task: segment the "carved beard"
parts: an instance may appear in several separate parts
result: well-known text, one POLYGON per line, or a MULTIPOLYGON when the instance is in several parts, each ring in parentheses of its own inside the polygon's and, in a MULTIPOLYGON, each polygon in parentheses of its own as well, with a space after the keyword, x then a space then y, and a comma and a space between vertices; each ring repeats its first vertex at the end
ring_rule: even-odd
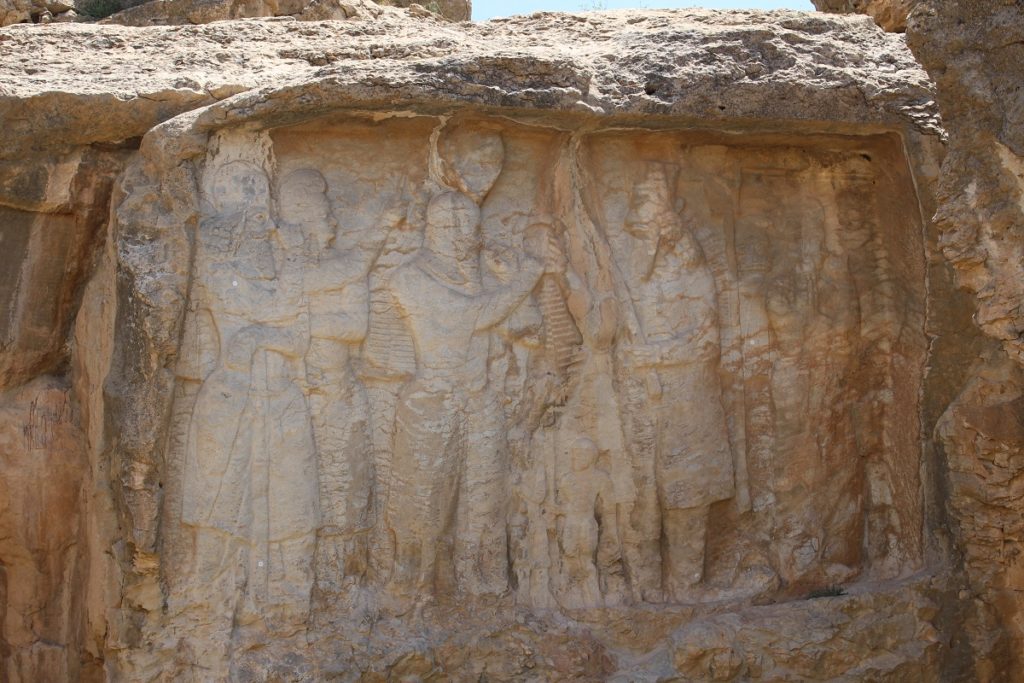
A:
POLYGON ((640 212, 631 210, 625 222, 625 231, 635 240, 633 249, 634 259, 640 262, 636 264, 643 280, 648 280, 654 272, 659 255, 662 250, 662 231, 659 226, 657 217, 640 217, 640 212))

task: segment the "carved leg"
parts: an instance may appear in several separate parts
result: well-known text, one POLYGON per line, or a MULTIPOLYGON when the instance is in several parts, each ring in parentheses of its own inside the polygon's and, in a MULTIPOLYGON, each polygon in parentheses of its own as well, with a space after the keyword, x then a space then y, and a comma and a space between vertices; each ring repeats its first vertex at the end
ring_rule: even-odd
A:
POLYGON ((664 568, 667 592, 673 600, 681 602, 693 597, 694 590, 701 582, 703 578, 708 506, 686 509, 671 509, 663 511, 663 540, 665 547, 665 564, 664 568))
POLYGON ((175 617, 188 625, 187 635, 182 646, 187 653, 189 663, 213 678, 226 680, 230 657, 230 648, 235 621, 241 609, 249 559, 248 549, 239 539, 217 530, 201 528, 195 530, 195 559, 190 573, 191 577, 186 595, 180 596, 178 601, 182 609, 175 617))
POLYGON ((626 406, 623 419, 627 449, 630 455, 635 493, 634 502, 618 504, 618 520, 627 574, 635 599, 651 603, 663 602, 661 558, 661 519, 655 465, 656 461, 657 431, 656 415, 651 411, 643 384, 635 378, 626 379, 626 406))
POLYGON ((396 413, 396 429, 393 468, 393 483, 387 507, 386 521, 393 535, 395 546, 395 564, 390 583, 399 595, 411 596, 424 592, 433 592, 437 548, 452 517, 452 507, 457 489, 455 464, 463 457, 464 452, 457 408, 451 398, 413 385, 403 392, 396 413))
POLYGON ((508 561, 506 521, 508 510, 508 482, 507 449, 504 438, 503 415, 495 396, 484 395, 470 399, 466 433, 467 446, 461 486, 458 534, 456 545, 456 573, 459 588, 473 595, 504 593, 508 587, 508 561))
POLYGON ((322 594, 339 593, 343 586, 366 574, 368 559, 366 538, 353 539, 353 535, 367 530, 373 515, 370 506, 374 481, 374 469, 368 424, 369 408, 366 397, 345 365, 338 367, 336 363, 347 363, 344 347, 322 341, 315 342, 307 359, 307 375, 312 388, 309 398, 316 447, 321 517, 316 564, 317 585, 322 594), (313 349, 325 345, 332 354, 312 355, 313 349), (334 358, 335 367, 325 364, 328 358, 334 358))
POLYGON ((315 546, 313 539, 309 537, 298 537, 269 543, 269 580, 266 613, 267 626, 270 632, 282 636, 288 636, 305 629, 309 620, 310 598, 312 590, 312 563, 315 546))

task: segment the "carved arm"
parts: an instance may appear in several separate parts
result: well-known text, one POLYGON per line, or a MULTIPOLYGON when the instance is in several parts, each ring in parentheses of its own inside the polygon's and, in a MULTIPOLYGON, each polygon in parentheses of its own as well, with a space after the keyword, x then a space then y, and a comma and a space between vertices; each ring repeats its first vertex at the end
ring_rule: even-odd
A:
POLYGON ((543 263, 532 257, 526 257, 523 262, 522 269, 510 279, 507 285, 491 292, 486 292, 475 297, 477 316, 475 331, 483 331, 496 325, 506 318, 513 309, 526 298, 543 273, 543 263))

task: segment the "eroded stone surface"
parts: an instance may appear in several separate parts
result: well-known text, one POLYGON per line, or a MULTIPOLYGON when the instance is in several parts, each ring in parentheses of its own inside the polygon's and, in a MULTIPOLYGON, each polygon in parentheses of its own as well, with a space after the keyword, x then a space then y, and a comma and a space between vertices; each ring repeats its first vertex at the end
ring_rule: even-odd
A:
MULTIPOLYGON (((964 583, 949 543, 977 529, 1012 528, 1007 499, 972 492, 1003 472, 978 467, 972 448, 1012 470, 1012 448, 978 439, 976 424, 1003 424, 1013 379, 999 374, 1000 396, 975 381, 932 432, 971 352, 948 341, 963 313, 920 213, 933 205, 935 118, 928 85, 899 39, 861 19, 778 13, 651 12, 550 15, 458 26, 379 7, 378 13, 337 22, 250 21, 172 28, 79 27, 0 31, 6 56, 31 48, 54 62, 33 73, 7 58, 0 111, 19 133, 2 154, 27 169, 0 177, 10 209, 77 221, 81 205, 48 188, 27 202, 12 177, 50 188, 59 160, 97 143, 124 141, 114 156, 133 159, 113 196, 115 224, 88 252, 99 264, 83 297, 65 379, 76 441, 85 543, 74 556, 89 572, 80 607, 57 620, 78 630, 51 665, 30 664, 44 641, 25 630, 0 632, 21 677, 37 678, 102 659, 110 679, 583 680, 916 679, 998 677, 1007 646, 998 622, 1014 612, 970 608, 988 581, 1015 574, 984 563, 992 544, 971 544, 964 583), (959 531, 946 533, 944 474, 933 459, 939 444, 948 450, 959 531), (112 55, 97 74, 69 57, 75 48, 112 55)), ((31 399, 34 383, 4 398, 12 434, 31 399)), ((58 593, 71 580, 45 577, 58 593)))
POLYGON ((0 27, 13 24, 34 22, 41 23, 48 23, 52 21, 73 21, 77 16, 75 11, 78 6, 76 0, 1 0, 0 5, 0 27))
MULTIPOLYGON (((140 26, 205 24, 215 21, 235 19, 267 17, 290 18, 305 21, 343 20, 361 17, 365 20, 381 17, 382 11, 378 4, 370 0, 250 0, 246 2, 236 2, 232 0, 154 0, 124 10, 105 19, 100 23, 140 26)), ((430 9, 418 8, 424 17, 430 17, 432 13, 455 21, 469 20, 469 6, 454 2, 433 5, 430 9)), ((380 3, 401 6, 397 3, 380 3)))
POLYGON ((0 597, 0 651, 2 655, 0 670, 5 680, 24 682, 43 679, 74 680, 81 675, 83 593, 78 590, 88 572, 84 531, 85 485, 88 475, 83 435, 77 425, 73 399, 66 383, 51 377, 41 377, 15 391, 3 394, 0 420, 0 597))
POLYGON ((815 6, 819 11, 845 13, 860 13, 870 15, 885 31, 902 32, 906 31, 908 16, 920 0, 813 0, 815 6))
MULTIPOLYGON (((908 28, 908 43, 937 82, 939 103, 949 131, 949 146, 939 185, 940 206, 936 216, 943 251, 953 265, 960 284, 976 295, 976 324, 999 343, 1018 367, 1022 361, 1020 335, 1024 325, 1019 308, 1024 217, 1024 98, 1019 86, 1024 70, 1024 8, 1013 2, 970 3, 921 2, 908 28)), ((1022 552, 1020 532, 1016 531, 1022 512, 1020 497, 1013 490, 1024 442, 1018 430, 1023 410, 1016 400, 1020 381, 1017 372, 997 353, 978 365, 975 374, 944 418, 941 432, 950 466, 950 509, 956 521, 972 591, 979 604, 990 610, 1001 627, 981 625, 970 632, 981 650, 995 648, 986 676, 1021 677, 1024 601, 1017 558, 1022 552), (994 635, 1005 628, 1010 643, 998 643, 994 635)))
MULTIPOLYGON (((152 458, 160 434, 116 448, 126 522, 133 527, 138 586, 152 581, 147 562, 158 561, 168 591, 166 615, 145 608, 145 637, 167 651, 126 653, 120 665, 138 675, 172 656, 181 669, 264 671, 276 657, 264 643, 317 642, 288 663, 312 678, 329 663, 322 652, 343 651, 360 671, 391 667, 415 627, 431 653, 471 630, 489 632, 515 614, 556 633, 567 616, 597 625, 610 614, 638 620, 636 638, 655 651, 664 628, 682 623, 706 602, 792 599, 835 584, 903 578, 924 565, 916 406, 926 350, 921 222, 900 146, 890 136, 729 136, 634 125, 611 129, 512 116, 380 114, 323 116, 323 98, 344 96, 317 85, 242 97, 154 132, 119 210, 122 278, 139 284, 124 312, 151 319, 147 333, 118 335, 122 353, 141 344, 168 358, 119 377, 122 424, 146 423, 170 410, 164 457, 152 458), (171 231, 149 228, 164 214, 181 216, 171 231), (153 496, 151 481, 163 482, 164 498, 153 496)), ((589 636, 577 642, 618 660, 608 637, 589 636)))
POLYGON ((382 95, 425 96, 433 92, 481 104, 661 115, 672 113, 716 122, 740 119, 828 121, 839 123, 917 121, 923 129, 937 130, 929 83, 899 37, 882 34, 866 19, 787 12, 768 14, 689 11, 571 15, 545 14, 462 25, 412 17, 403 11, 382 6, 381 15, 337 23, 251 21, 180 27, 156 27, 144 32, 128 27, 84 25, 53 26, 41 31, 11 26, 0 35, 0 117, 11 122, 14 144, 0 154, 20 154, 27 146, 73 145, 138 137, 162 120, 248 89, 315 78, 349 88, 367 99, 382 95), (680 59, 665 59, 667 44, 680 59))
POLYGON ((96 249, 105 236, 110 207, 109 200, 113 182, 123 166, 125 154, 117 151, 79 150, 65 154, 39 154, 16 160, 0 161, 0 220, 3 224, 0 278, 0 388, 16 386, 38 375, 62 370, 69 357, 67 340, 86 279, 91 275, 96 249))

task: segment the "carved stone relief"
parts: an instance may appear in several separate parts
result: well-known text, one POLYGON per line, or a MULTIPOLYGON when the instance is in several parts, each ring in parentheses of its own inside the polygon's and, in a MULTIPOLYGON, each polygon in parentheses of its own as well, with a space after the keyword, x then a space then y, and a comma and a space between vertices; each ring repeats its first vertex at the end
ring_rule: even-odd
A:
POLYGON ((169 451, 165 534, 171 617, 207 609, 210 629, 267 631, 283 638, 358 612, 415 613, 453 600, 509 600, 534 611, 648 607, 789 595, 824 585, 909 575, 922 562, 916 399, 924 355, 922 250, 914 216, 886 199, 887 186, 909 193, 893 139, 765 136, 742 142, 708 133, 638 130, 579 132, 495 119, 355 116, 263 132, 225 131, 212 143, 202 182, 205 205, 198 230, 169 451))

